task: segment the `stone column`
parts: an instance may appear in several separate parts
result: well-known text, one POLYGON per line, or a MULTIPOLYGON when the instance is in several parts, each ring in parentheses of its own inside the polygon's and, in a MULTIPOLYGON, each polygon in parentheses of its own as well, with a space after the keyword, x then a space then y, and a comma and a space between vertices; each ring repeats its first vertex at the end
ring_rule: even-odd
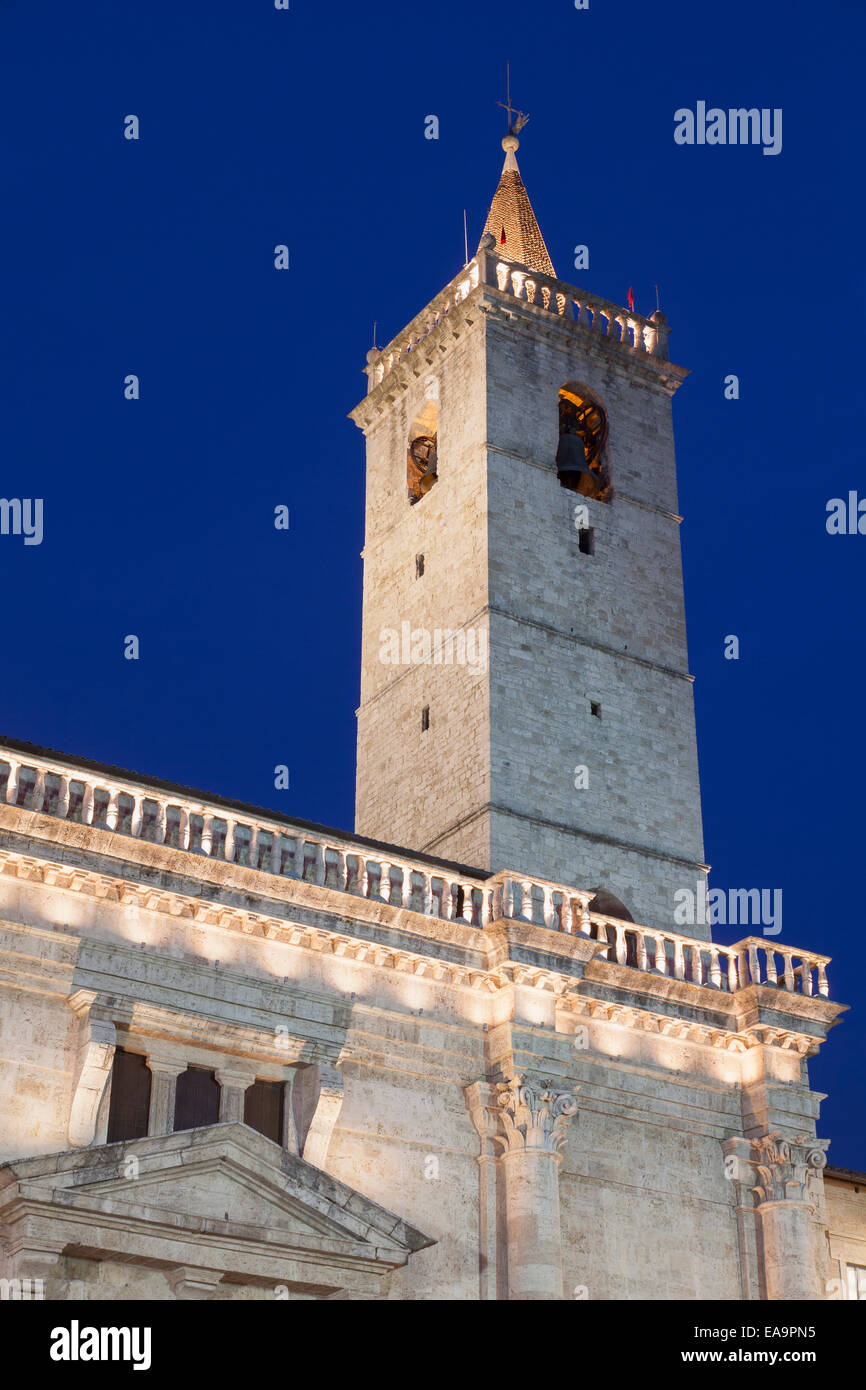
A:
POLYGON ((762 1239, 766 1295, 769 1300, 815 1300, 819 1293, 811 1231, 812 1208, 807 1189, 810 1176, 819 1172, 826 1166, 826 1157, 819 1142, 800 1135, 792 1142, 775 1133, 753 1143, 754 1163, 757 1179, 755 1194, 762 1239))
POLYGON ((479 1170, 478 1178, 479 1212, 478 1234, 479 1240, 479 1298, 483 1301, 497 1299, 497 1277, 498 1269, 497 1248, 499 1235, 497 1217, 497 1171, 499 1162, 493 1146, 496 1142, 499 1123, 498 1108, 492 1087, 486 1082, 475 1082, 463 1089, 472 1122, 480 1139, 480 1152, 477 1159, 479 1170))
POLYGON ((246 1090, 255 1080, 255 1071, 249 1068, 233 1067, 219 1068, 215 1073, 216 1079, 221 1087, 219 1117, 220 1123, 244 1122, 244 1099, 246 1090))
POLYGON ((568 1123, 578 1110, 574 1093, 557 1091, 554 1081, 532 1082, 515 1075, 509 1082, 498 1084, 501 1133, 496 1140, 502 1146, 505 1187, 509 1300, 562 1300, 562 1257, 558 1173, 568 1123))
POLYGON ((726 1140, 726 1152, 738 1152, 751 1172, 760 1255, 763 1297, 772 1301, 812 1301, 822 1296, 812 1236, 812 1205, 808 1188, 810 1180, 826 1166, 826 1157, 823 1150, 827 1142, 801 1136, 789 1141, 776 1131, 756 1140, 726 1140))
POLYGON ((176 1082, 178 1075, 186 1069, 186 1062, 165 1061, 148 1056, 148 1065, 152 1073, 152 1081, 148 1131, 149 1136, 161 1136, 173 1133, 176 1090, 176 1082))

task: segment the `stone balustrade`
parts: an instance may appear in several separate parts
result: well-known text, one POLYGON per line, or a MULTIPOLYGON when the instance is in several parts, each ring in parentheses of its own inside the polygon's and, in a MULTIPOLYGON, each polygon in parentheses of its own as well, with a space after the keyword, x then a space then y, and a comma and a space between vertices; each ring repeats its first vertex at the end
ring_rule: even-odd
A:
POLYGON ((422 348, 424 341, 455 307, 463 301, 480 282, 480 267, 477 261, 473 261, 410 323, 402 333, 380 352, 374 348, 368 355, 368 394, 378 386, 384 378, 399 362, 407 360, 422 348))
POLYGON ((596 959, 731 993, 759 983, 795 993, 828 997, 827 958, 752 936, 730 947, 624 921, 590 911, 593 893, 507 873, 456 877, 414 857, 385 855, 352 839, 229 808, 33 755, 18 756, 0 747, 0 801, 67 821, 86 824, 117 834, 343 892, 443 920, 458 921, 479 929, 503 919, 604 942, 596 959))
POLYGON ((492 916, 522 921, 573 934, 580 934, 607 943, 597 958, 731 993, 752 984, 767 984, 806 995, 830 996, 826 971, 830 958, 752 936, 730 947, 624 921, 588 911, 593 895, 549 883, 497 874, 492 916))
POLYGON ((238 813, 217 804, 196 801, 176 794, 34 757, 18 758, 0 748, 0 801, 30 810, 267 873, 296 879, 444 919, 482 928, 490 919, 491 892, 484 880, 438 874, 428 865, 408 857, 384 857, 348 838, 321 835, 284 822, 238 813))
POLYGON ((516 298, 563 317, 571 316, 578 325, 634 351, 667 360, 669 331, 665 315, 658 311, 649 319, 554 278, 487 256, 485 283, 495 284, 500 291, 510 293, 516 298))
POLYGON ((399 363, 407 361, 423 347, 424 342, 446 317, 481 284, 490 286, 550 313, 566 318, 587 330, 632 351, 667 361, 669 329, 665 315, 658 311, 648 318, 554 278, 499 259, 493 251, 482 251, 384 350, 373 349, 368 356, 368 393, 374 390, 399 363))

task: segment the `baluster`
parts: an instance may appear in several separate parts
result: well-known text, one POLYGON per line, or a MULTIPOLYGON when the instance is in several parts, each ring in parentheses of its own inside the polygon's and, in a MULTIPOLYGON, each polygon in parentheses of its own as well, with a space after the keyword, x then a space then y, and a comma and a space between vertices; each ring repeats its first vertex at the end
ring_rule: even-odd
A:
POLYGON ((235 841, 236 821, 228 816, 226 818, 226 832, 224 844, 224 857, 226 862, 233 862, 235 851, 235 841))
POLYGON ((749 957, 746 951, 739 951, 737 958, 737 968, 740 988, 746 988, 752 981, 749 966, 750 964, 749 957))
POLYGON ((655 970, 662 975, 667 975, 667 966, 666 939, 661 935, 657 933, 653 933, 655 942, 655 970))
POLYGON ((677 980, 684 980, 684 963, 683 944, 680 938, 674 938, 674 975, 677 980))
POLYGON ((117 827, 119 807, 118 806, 118 799, 119 793, 117 789, 109 789, 109 799, 106 811, 106 827, 111 831, 115 831, 117 827))
POLYGON ((270 872, 274 874, 280 874, 282 867, 282 856, 281 835, 280 831, 275 829, 274 834, 270 857, 270 872))
POLYGON ((541 888, 541 903, 540 907, 541 915, 541 924, 548 929, 556 929, 558 920, 552 894, 552 890, 543 885, 541 888))
POLYGON ((250 836, 248 858, 248 865, 253 868, 258 868, 258 836, 259 828, 257 824, 253 823, 250 828, 250 836))
POLYGON ((143 796, 139 793, 132 793, 133 802, 133 806, 130 824, 130 832, 131 836, 139 838, 142 824, 143 806, 143 796))
POLYGON ((155 838, 157 843, 164 843, 166 836, 166 816, 167 804, 162 800, 157 801, 157 812, 155 826, 155 838))
POLYGON ((530 888, 530 920, 537 925, 545 925, 544 914, 544 889, 540 885, 532 884, 530 888))
POLYGON ((340 863, 341 857, 340 853, 335 847, 326 847, 324 853, 324 886, 339 889, 341 885, 340 863))
POLYGON ((364 860, 365 880, 365 895, 371 900, 378 900, 380 896, 380 889, 381 867, 378 861, 364 860))
POLYGON ((748 949, 749 963, 749 967, 752 983, 757 984, 761 983, 761 970, 757 947, 756 943, 751 942, 748 949))
POLYGON ((702 954, 700 948, 693 945, 689 948, 690 952, 692 969, 692 983, 699 985, 703 984, 703 974, 704 968, 702 954))
POLYGON ((820 962, 818 966, 818 993, 823 997, 829 997, 829 988, 826 971, 826 966, 824 962, 820 962))
POLYGON ((786 950, 784 953, 784 983, 785 989, 791 992, 795 992, 795 984, 793 962, 793 958, 791 952, 786 950))
POLYGON ((588 307, 585 299, 581 299, 578 303, 578 324, 588 328, 590 327, 589 316, 587 310, 588 307))
POLYGON ((765 957, 767 978, 767 982, 775 985, 778 981, 778 977, 775 956, 775 952, 768 946, 765 950, 765 957))
POLYGON ((11 758, 8 758, 10 769, 6 790, 6 800, 8 804, 17 804, 18 787, 21 764, 11 758))
POLYGON ((469 908, 469 924, 477 928, 483 925, 485 893, 481 889, 474 887, 468 888, 469 908))
POLYGON ((731 993, 735 992, 739 988, 738 975, 738 965, 735 953, 731 952, 725 952, 728 963, 728 988, 731 993))
POLYGON ((213 845, 213 814, 203 813, 203 820, 201 842, 201 850, 204 855, 210 856, 213 845))
POLYGON ((615 951, 616 959, 619 964, 625 964, 627 957, 627 944, 625 934, 625 930, 620 924, 614 924, 615 936, 615 951))
POLYGON ((638 968, 643 971, 648 970, 648 957, 646 935, 644 931, 637 931, 637 952, 638 968))
POLYGON ((61 774, 60 779, 60 785, 54 813, 59 818, 66 818, 68 811, 70 795, 70 779, 67 775, 61 774))
POLYGON ((804 958, 802 961, 802 972, 803 994, 810 996, 813 994, 813 986, 812 963, 804 958))
POLYGON ((94 794, 95 788, 92 783, 86 781, 85 786, 82 808, 82 823, 87 824, 92 824, 94 802, 94 794))
POLYGON ((385 900, 395 906, 402 907, 404 902, 406 874, 401 866, 392 863, 389 867, 389 885, 385 900))
POLYGON ((36 768, 36 778, 33 789, 31 799, 31 808, 35 811, 40 811, 44 805, 45 785, 45 768, 36 768))
POLYGON ((716 948, 710 948, 710 957, 709 980, 711 986, 717 988, 721 988, 722 978, 719 955, 719 950, 716 948))
POLYGON ((178 836, 179 848, 183 850, 188 850, 190 842, 190 812, 187 806, 180 806, 180 819, 178 836))

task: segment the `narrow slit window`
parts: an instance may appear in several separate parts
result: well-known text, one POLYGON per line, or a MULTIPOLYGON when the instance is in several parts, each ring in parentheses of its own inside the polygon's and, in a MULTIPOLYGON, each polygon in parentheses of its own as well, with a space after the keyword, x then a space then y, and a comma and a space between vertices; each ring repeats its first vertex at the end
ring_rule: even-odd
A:
POLYGON ((600 719, 602 714, 600 702, 591 701, 590 704, 591 715, 600 719))
POLYGON ((422 732, 429 730, 430 724, 430 709, 428 705, 422 708, 421 721, 421 728, 422 732))
POLYGON ((578 533, 579 549, 581 554, 592 555, 595 553, 594 536, 594 528, 588 527, 581 527, 578 533))
POLYGON ((415 568, 416 578, 420 578, 424 575, 425 567, 425 558, 423 554, 418 554, 415 559, 415 568))

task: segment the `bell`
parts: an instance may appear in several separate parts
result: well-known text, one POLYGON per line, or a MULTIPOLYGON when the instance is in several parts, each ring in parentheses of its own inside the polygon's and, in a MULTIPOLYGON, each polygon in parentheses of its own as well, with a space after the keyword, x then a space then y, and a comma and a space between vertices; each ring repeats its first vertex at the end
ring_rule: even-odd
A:
POLYGON ((432 437, 422 436, 415 439, 410 446, 410 454, 414 476, 412 489, 417 500, 427 494, 437 479, 437 453, 436 440, 432 437))
POLYGON ((578 434, 561 434, 556 456, 557 473, 560 483, 565 487, 582 494, 591 496, 597 494, 599 487, 599 477, 587 465, 583 440, 578 434))

